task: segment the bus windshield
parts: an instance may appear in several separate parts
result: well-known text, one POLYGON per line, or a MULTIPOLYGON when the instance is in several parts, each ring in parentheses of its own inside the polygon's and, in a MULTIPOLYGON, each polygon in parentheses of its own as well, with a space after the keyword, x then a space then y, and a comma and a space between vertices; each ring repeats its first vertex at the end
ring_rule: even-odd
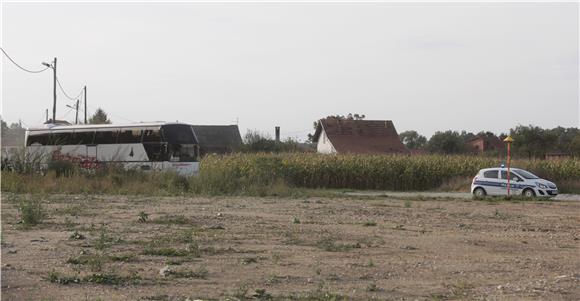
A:
POLYGON ((164 139, 168 146, 168 153, 169 161, 184 162, 193 162, 197 161, 197 142, 190 125, 174 124, 172 125, 166 125, 162 126, 162 130, 164 139))

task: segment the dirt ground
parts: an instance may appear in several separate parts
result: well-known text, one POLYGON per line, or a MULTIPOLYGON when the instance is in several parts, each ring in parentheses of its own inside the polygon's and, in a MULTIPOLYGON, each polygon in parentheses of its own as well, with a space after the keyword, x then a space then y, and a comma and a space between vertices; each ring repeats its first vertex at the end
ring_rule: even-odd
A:
POLYGON ((46 218, 41 224, 27 228, 20 222, 19 204, 24 200, 38 197, 4 193, 2 197, 2 300, 235 300, 239 299, 316 300, 580 300, 580 201, 484 201, 444 198, 397 198, 388 196, 337 198, 303 198, 195 197, 79 196, 55 195, 41 197, 46 218))

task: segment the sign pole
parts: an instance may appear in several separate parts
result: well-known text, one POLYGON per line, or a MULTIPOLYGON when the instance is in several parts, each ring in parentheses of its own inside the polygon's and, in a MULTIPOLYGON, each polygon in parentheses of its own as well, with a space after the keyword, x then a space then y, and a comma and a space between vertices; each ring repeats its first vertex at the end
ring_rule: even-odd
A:
POLYGON ((510 194, 510 190, 511 186, 510 181, 510 160, 511 162, 510 149, 511 143, 513 142, 513 138, 511 136, 507 136, 503 141, 507 143, 507 195, 509 198, 510 194))

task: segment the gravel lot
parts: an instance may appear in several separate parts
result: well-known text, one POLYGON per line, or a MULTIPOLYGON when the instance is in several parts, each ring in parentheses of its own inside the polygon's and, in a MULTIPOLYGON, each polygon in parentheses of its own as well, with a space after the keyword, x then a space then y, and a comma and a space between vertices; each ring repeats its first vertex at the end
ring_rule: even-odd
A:
POLYGON ((40 198, 47 217, 43 223, 26 229, 20 223, 19 204, 31 196, 4 194, 2 199, 2 300, 168 300, 221 299, 330 300, 331 296, 353 300, 454 300, 580 300, 580 263, 579 256, 580 202, 564 201, 476 201, 459 194, 431 194, 418 197, 414 194, 376 193, 372 195, 330 198, 168 197, 46 195, 40 198))

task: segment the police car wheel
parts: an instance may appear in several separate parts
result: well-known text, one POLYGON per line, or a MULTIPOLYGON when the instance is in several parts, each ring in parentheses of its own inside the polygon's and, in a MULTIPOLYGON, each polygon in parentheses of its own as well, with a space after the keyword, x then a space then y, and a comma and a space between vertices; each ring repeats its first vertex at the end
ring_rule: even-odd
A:
POLYGON ((525 191, 524 189, 523 195, 526 197, 535 197, 535 192, 531 189, 526 189, 525 191))
POLYGON ((475 197, 484 197, 486 194, 485 190, 482 188, 476 188, 473 193, 475 197))

